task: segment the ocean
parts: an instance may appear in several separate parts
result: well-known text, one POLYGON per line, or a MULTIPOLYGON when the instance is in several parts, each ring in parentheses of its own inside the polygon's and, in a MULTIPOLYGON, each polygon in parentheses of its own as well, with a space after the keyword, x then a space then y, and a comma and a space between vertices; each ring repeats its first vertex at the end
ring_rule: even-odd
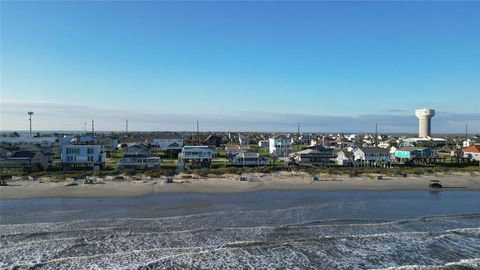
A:
POLYGON ((399 269, 480 269, 480 192, 475 191, 260 191, 234 194, 205 194, 191 193, 157 194, 133 198, 50 198, 0 201, 0 268, 5 269, 399 269))

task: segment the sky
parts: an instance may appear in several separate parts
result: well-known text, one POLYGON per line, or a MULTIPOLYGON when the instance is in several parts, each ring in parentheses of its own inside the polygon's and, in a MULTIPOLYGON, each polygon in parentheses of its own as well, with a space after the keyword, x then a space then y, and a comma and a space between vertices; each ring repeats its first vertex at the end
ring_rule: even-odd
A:
POLYGON ((39 2, 0 1, 1 47, 0 130, 28 130, 28 111, 33 111, 33 130, 83 130, 85 123, 94 119, 96 130, 125 130, 125 119, 129 119, 129 130, 195 130, 197 118, 202 130, 263 131, 296 131, 298 121, 303 131, 336 132, 362 132, 373 131, 377 122, 381 132, 416 132, 419 126, 413 110, 424 107, 436 109, 437 113, 432 122, 432 132, 437 133, 463 133, 467 123, 471 132, 480 133, 480 15, 480 2, 171 2, 123 2, 107 1, 93 2, 57 1, 39 2))

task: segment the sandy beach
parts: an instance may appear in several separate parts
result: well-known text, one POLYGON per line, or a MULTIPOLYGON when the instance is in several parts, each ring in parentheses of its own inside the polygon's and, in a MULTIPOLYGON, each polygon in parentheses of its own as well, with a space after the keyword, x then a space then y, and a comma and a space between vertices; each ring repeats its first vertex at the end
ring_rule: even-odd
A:
POLYGON ((199 193, 234 193, 265 190, 383 190, 429 190, 428 183, 433 179, 441 181, 444 190, 480 190, 480 175, 438 175, 399 177, 385 177, 381 180, 375 180, 368 176, 359 177, 339 176, 320 176, 320 181, 313 181, 310 176, 303 174, 282 173, 273 175, 250 175, 247 181, 240 181, 238 176, 231 175, 220 178, 216 177, 202 178, 174 178, 173 183, 164 183, 163 179, 156 179, 113 181, 105 181, 99 184, 85 184, 79 180, 75 186, 72 182, 24 181, 11 181, 8 186, 0 186, 0 199, 20 199, 50 197, 126 197, 139 196, 157 193, 188 192, 199 193))

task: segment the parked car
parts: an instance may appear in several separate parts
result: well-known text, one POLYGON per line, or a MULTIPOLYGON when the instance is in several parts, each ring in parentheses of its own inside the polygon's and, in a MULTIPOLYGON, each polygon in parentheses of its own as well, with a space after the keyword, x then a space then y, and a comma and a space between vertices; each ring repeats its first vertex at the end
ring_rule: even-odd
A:
POLYGON ((440 181, 436 180, 431 180, 429 184, 429 187, 432 188, 442 188, 442 183, 441 185, 440 181))

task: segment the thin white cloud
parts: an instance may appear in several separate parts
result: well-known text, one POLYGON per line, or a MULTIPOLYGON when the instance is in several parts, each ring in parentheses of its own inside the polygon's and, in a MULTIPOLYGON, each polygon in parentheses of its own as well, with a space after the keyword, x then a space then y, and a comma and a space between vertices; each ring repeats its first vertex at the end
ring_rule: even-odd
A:
MULTIPOLYGON (((179 112, 163 112, 88 106, 68 103, 30 100, 1 100, 0 104, 1 122, 0 129, 5 130, 28 130, 28 111, 34 111, 33 126, 34 130, 82 130, 85 122, 90 126, 91 120, 95 120, 95 126, 97 130, 105 130, 120 131, 125 129, 125 119, 129 119, 129 130, 194 130, 196 126, 196 120, 200 121, 201 130, 261 131, 295 131, 299 121, 302 130, 316 132, 363 132, 374 131, 377 122, 380 132, 415 133, 417 129, 417 121, 413 113, 401 113, 397 110, 375 114, 348 116, 297 114, 269 112, 228 112, 220 114, 186 114, 179 112)), ((432 122, 432 131, 438 133, 463 133, 467 122, 471 133, 480 133, 480 114, 474 113, 453 113, 445 112, 436 116, 432 122)))

